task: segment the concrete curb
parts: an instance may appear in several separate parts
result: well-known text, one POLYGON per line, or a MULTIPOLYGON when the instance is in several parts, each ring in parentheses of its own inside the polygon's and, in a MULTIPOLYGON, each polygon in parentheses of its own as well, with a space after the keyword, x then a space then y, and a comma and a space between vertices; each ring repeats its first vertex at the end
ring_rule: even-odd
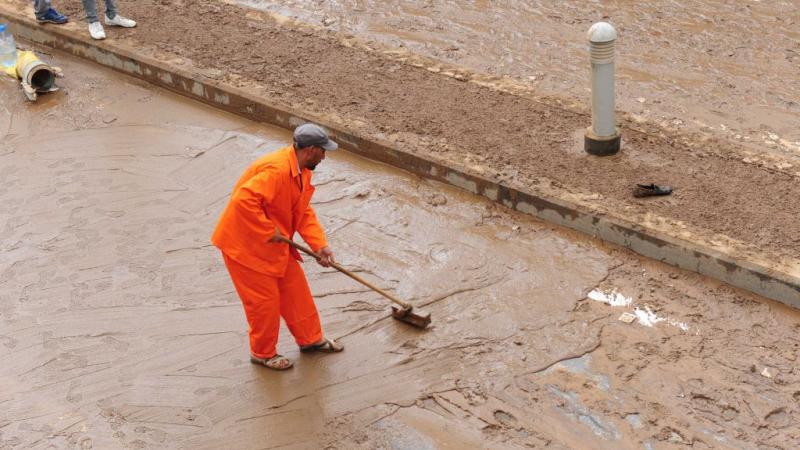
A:
POLYGON ((32 18, 23 17, 0 9, 0 16, 12 25, 12 32, 20 38, 61 50, 147 81, 153 84, 255 121, 291 128, 305 121, 314 121, 328 128, 345 147, 362 156, 389 164, 421 176, 455 186, 546 221, 569 228, 629 249, 641 255, 708 276, 788 305, 800 309, 800 273, 797 269, 778 270, 763 263, 736 257, 701 243, 684 239, 617 217, 595 211, 568 199, 526 192, 438 162, 393 148, 389 144, 353 133, 340 124, 304 115, 300 112, 270 104, 268 100, 163 61, 137 54, 110 41, 92 41, 85 32, 78 35, 73 31, 60 27, 38 25, 32 18))

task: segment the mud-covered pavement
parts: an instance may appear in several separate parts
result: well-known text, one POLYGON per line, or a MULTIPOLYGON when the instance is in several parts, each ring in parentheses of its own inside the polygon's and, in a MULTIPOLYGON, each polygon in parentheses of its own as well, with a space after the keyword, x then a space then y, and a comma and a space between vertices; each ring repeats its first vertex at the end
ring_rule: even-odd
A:
MULTIPOLYGON (((408 2, 393 2, 361 10, 368 2, 342 4, 343 11, 352 8, 354 20, 381 22, 381 12, 398 10, 395 20, 376 33, 335 25, 308 27, 235 2, 215 0, 184 0, 177 4, 153 0, 121 3, 120 10, 139 21, 135 29, 109 31, 109 43, 123 45, 143 56, 156 58, 220 83, 243 89, 276 107, 296 111, 377 142, 522 191, 548 198, 566 198, 595 211, 716 249, 744 261, 756 261, 784 274, 797 271, 800 228, 800 156, 797 152, 797 65, 790 62, 797 45, 796 10, 782 3, 774 20, 756 5, 750 13, 735 6, 725 7, 718 18, 694 2, 662 2, 642 10, 619 4, 607 6, 620 30, 620 96, 623 151, 611 158, 589 158, 583 150, 583 132, 590 122, 587 110, 588 63, 585 59, 585 31, 605 10, 591 4, 558 12, 559 19, 543 18, 533 13, 562 8, 562 4, 537 4, 519 9, 520 23, 510 21, 520 2, 476 2, 467 18, 445 12, 460 8, 460 2, 444 2, 409 13, 408 2), (460 52, 495 67, 499 42, 509 42, 512 61, 496 72, 518 77, 509 79, 487 73, 468 61, 438 56, 436 44, 419 56, 409 39, 381 39, 389 28, 400 34, 411 28, 435 42, 435 34, 466 36, 460 52), (652 182, 675 187, 670 197, 640 200, 630 195, 634 184, 652 182), (533 63, 550 81, 544 85, 508 70, 533 63), (473 18, 486 29, 462 33, 457 24, 473 18), (492 30, 519 30, 520 36, 495 37, 492 30), (653 52, 670 45, 662 60, 653 52), (694 124, 694 117, 708 126, 683 126, 674 123, 694 124), (625 106, 632 101, 652 113, 625 106), (419 26, 425 23, 436 24, 432 32, 419 26), (670 26, 680 30, 678 38, 669 33, 670 26), (553 47, 540 51, 538 41, 553 47), (486 17, 495 9, 501 17, 486 17)), ((70 0, 62 3, 74 22, 58 28, 86 36, 80 2, 70 0)), ((4 9, 30 15, 29 1, 7 0, 4 9)), ((286 5, 292 11, 308 9, 309 1, 286 5)), ((322 9, 335 3, 312 3, 322 9)), ((256 7, 265 2, 247 1, 256 7)))
POLYGON ((30 105, 8 79, 0 82, 0 340, 0 448, 514 448, 523 447, 582 448, 795 448, 799 446, 800 380, 796 368, 800 314, 782 306, 550 226, 469 195, 337 151, 317 169, 315 203, 340 262, 433 314, 434 326, 423 333, 388 318, 384 299, 339 274, 307 261, 305 265, 328 334, 347 345, 344 354, 301 356, 284 329, 279 350, 297 361, 294 369, 282 374, 249 365, 244 314, 217 253, 207 240, 235 179, 250 160, 285 143, 290 134, 214 111, 130 79, 54 54, 65 71, 64 90, 30 105), (630 325, 617 319, 625 311, 636 317, 630 325))
POLYGON ((717 0, 650 1, 645 3, 613 2, 567 2, 544 0, 465 1, 459 0, 422 1, 418 0, 375 1, 237 0, 243 5, 274 12, 342 32, 356 34, 392 47, 400 47, 489 74, 510 76, 531 84, 541 93, 580 98, 583 103, 589 103, 586 33, 591 24, 602 19, 614 23, 621 33, 617 44, 618 108, 640 118, 683 129, 700 129, 752 145, 800 153, 800 131, 796 126, 800 113, 800 32, 800 13, 795 2, 775 1, 728 2, 717 0))

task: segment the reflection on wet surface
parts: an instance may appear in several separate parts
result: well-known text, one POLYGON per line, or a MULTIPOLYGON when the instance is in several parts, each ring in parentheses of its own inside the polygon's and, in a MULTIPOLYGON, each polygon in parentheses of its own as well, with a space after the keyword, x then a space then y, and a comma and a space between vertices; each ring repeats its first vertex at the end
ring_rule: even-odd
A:
POLYGON ((56 54, 68 75, 62 91, 29 105, 13 83, 0 82, 0 123, 9 124, 0 139, 0 228, 0 359, 0 448, 38 446, 112 448, 263 448, 265 442, 278 446, 353 448, 521 448, 525 446, 640 448, 646 440, 689 442, 705 429, 743 446, 790 441, 795 414, 790 386, 799 381, 792 368, 798 345, 786 347, 800 327, 798 314, 701 278, 633 257, 450 188, 338 152, 317 168, 315 206, 340 262, 377 285, 432 312, 433 328, 422 332, 390 319, 384 299, 340 274, 309 262, 304 265, 327 332, 348 347, 338 355, 301 355, 284 329, 279 350, 297 362, 293 370, 281 374, 249 365, 244 316, 218 254, 207 240, 234 182, 249 161, 288 142, 289 132, 240 120, 56 54), (659 321, 648 327, 618 321, 619 313, 637 308, 689 324, 691 332, 659 321), (620 293, 631 301, 603 303, 589 293, 620 293), (744 401, 766 421, 769 434, 744 413, 744 401), (766 365, 773 379, 759 374, 766 365), (692 411, 697 422, 683 420, 692 411))

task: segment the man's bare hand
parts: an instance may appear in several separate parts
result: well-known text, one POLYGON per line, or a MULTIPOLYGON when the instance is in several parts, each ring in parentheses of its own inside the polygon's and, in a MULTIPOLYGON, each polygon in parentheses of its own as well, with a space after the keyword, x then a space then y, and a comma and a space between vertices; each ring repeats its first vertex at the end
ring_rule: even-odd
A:
POLYGON ((334 255, 330 247, 327 246, 320 249, 318 253, 320 257, 318 260, 319 264, 325 267, 330 267, 332 263, 335 263, 334 255))
POLYGON ((275 230, 275 234, 270 238, 269 242, 274 243, 283 243, 284 236, 283 236, 280 231, 276 226, 275 230))

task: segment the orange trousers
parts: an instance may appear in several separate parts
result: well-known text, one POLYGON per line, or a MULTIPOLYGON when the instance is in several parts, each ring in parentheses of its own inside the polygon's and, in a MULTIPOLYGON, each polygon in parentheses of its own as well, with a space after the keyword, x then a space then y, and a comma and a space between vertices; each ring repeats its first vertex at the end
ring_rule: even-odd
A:
POLYGON ((223 254, 225 263, 233 283, 242 302, 249 327, 249 338, 252 355, 261 358, 269 358, 275 355, 278 340, 281 315, 298 345, 308 345, 320 341, 323 336, 319 316, 304 273, 297 260, 290 257, 284 278, 272 277, 248 268, 223 254))

